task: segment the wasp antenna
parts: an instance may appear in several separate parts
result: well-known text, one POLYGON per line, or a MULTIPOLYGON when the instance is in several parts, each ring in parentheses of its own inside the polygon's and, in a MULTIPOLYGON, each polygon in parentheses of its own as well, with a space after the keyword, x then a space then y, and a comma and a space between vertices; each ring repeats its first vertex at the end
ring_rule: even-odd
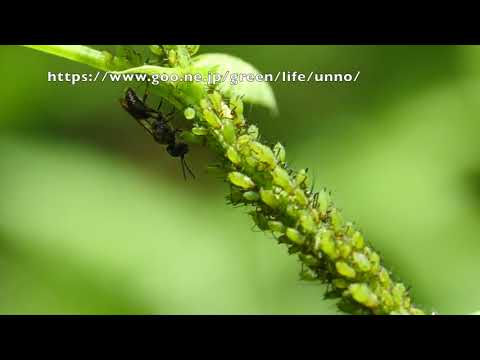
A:
POLYGON ((185 170, 185 164, 183 160, 183 158, 180 159, 181 162, 182 170, 184 181, 187 181, 185 170))
POLYGON ((145 86, 145 90, 142 100, 143 103, 145 103, 149 94, 148 92, 149 84, 148 80, 146 78, 145 80, 146 84, 145 86))
MULTIPOLYGON (((181 160, 182 164, 182 168, 186 168, 192 177, 194 180, 195 178, 195 176, 191 169, 189 167, 184 157, 182 155, 181 160)), ((185 172, 183 169, 184 173, 185 175, 185 172)))

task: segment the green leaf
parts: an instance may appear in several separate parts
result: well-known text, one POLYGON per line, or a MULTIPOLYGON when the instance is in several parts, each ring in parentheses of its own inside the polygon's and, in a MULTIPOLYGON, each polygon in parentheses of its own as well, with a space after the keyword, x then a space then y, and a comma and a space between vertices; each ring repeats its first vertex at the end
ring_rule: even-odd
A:
POLYGON ((232 85, 230 81, 232 74, 261 74, 258 70, 250 64, 241 59, 230 55, 218 53, 211 53, 198 56, 193 59, 195 67, 203 67, 214 73, 224 74, 228 71, 227 81, 220 83, 218 88, 228 96, 244 95, 243 101, 268 107, 275 115, 278 111, 276 102, 272 88, 268 82, 251 81, 244 81, 240 82, 236 85, 232 85))
POLYGON ((182 71, 178 68, 163 67, 151 65, 141 65, 143 66, 133 67, 125 70, 119 71, 111 71, 112 73, 125 74, 129 74, 142 73, 151 75, 154 74, 160 75, 161 74, 165 74, 170 76, 173 74, 178 75, 180 78, 182 75, 182 71))

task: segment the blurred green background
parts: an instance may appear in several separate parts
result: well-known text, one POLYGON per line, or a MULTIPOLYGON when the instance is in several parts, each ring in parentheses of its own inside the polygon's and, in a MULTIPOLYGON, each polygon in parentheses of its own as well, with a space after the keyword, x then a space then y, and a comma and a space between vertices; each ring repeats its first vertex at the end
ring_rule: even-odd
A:
MULTIPOLYGON (((322 300, 323 286, 298 280, 299 263, 270 237, 254 230, 244 208, 235 209, 225 204, 227 185, 205 170, 212 158, 206 149, 194 147, 188 159, 198 179, 184 183, 179 163, 153 142, 117 104, 125 84, 79 83, 75 85, 47 82, 47 72, 94 72, 89 67, 25 48, 0 45, 0 313, 191 314, 337 314, 334 303, 322 300)), ((242 57, 263 72, 289 71, 308 72, 361 72, 358 83, 272 83, 281 114, 276 118, 263 108, 247 109, 248 118, 259 126, 265 139, 284 142, 289 163, 296 168, 308 167, 315 176, 317 187, 326 186, 347 217, 357 223, 384 258, 388 266, 410 286, 418 305, 443 313, 469 313, 480 309, 480 140, 480 48, 453 46, 202 46, 199 53, 222 52, 242 57)))

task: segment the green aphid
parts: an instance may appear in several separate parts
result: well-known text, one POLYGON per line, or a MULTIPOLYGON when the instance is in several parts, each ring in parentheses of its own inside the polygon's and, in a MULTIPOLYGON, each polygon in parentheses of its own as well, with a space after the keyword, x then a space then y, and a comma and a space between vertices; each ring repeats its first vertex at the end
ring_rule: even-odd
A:
POLYGON ((356 273, 354 269, 345 262, 341 261, 339 261, 335 264, 337 272, 341 275, 348 278, 352 279, 356 277, 356 273))
POLYGON ((202 144, 204 140, 204 138, 193 133, 191 132, 185 131, 181 133, 181 134, 179 137, 189 143, 202 144))
POLYGON ((230 120, 224 120, 223 135, 224 140, 227 144, 231 145, 235 143, 236 137, 235 128, 233 124, 230 120))
POLYGON ((113 61, 114 57, 113 54, 108 51, 103 50, 102 53, 105 59, 105 64, 106 62, 107 67, 114 67, 113 61))
POLYGON ((273 151, 279 163, 285 163, 286 159, 286 152, 284 146, 279 142, 277 142, 274 147, 273 151))
POLYGON ((346 222, 345 227, 345 233, 348 237, 352 237, 354 234, 356 230, 355 229, 352 222, 346 222))
POLYGON ((234 124, 233 115, 231 111, 231 110, 226 103, 222 101, 222 108, 221 115, 223 118, 227 118, 232 120, 232 124, 233 122, 234 124))
POLYGON ((421 310, 417 308, 413 307, 410 308, 410 313, 413 315, 425 315, 425 313, 421 310))
POLYGON ((264 170, 268 169, 268 165, 267 167, 264 163, 258 162, 258 165, 256 167, 259 172, 263 172, 264 170))
POLYGON ((318 200, 318 208, 322 217, 325 217, 326 215, 331 202, 330 196, 325 189, 323 189, 319 191, 318 200))
POLYGON ((299 188, 296 188, 294 193, 295 197, 295 198, 300 206, 305 207, 308 205, 308 199, 304 192, 304 191, 299 188))
POLYGON ((406 288, 405 287, 402 283, 399 283, 395 285, 392 291, 394 302, 399 305, 401 305, 403 301, 403 298, 406 292, 406 288))
POLYGON ((220 120, 215 113, 209 110, 204 110, 203 114, 205 119, 209 125, 216 129, 217 129, 221 128, 222 124, 220 120))
POLYGON ((387 270, 385 268, 381 268, 378 273, 378 277, 380 281, 381 284, 386 287, 389 287, 391 283, 391 279, 389 274, 387 270))
POLYGON ((247 135, 246 134, 239 136, 237 140, 237 144, 238 146, 243 148, 244 147, 251 142, 251 138, 247 135))
POLYGON ((390 315, 410 315, 410 313, 406 310, 402 308, 401 309, 393 311, 390 312, 390 315))
POLYGON ((301 245, 304 243, 304 239, 301 233, 297 230, 293 228, 290 227, 286 229, 286 236, 293 242, 299 245, 301 245))
POLYGON ((300 273, 300 279, 304 281, 313 281, 318 280, 318 276, 316 272, 311 269, 307 267, 303 267, 300 273))
POLYGON ((222 98, 221 94, 217 91, 212 92, 214 93, 208 95, 209 98, 213 106, 218 115, 219 114, 222 112, 222 98))
POLYGON ((246 190, 251 189, 255 187, 255 184, 251 178, 239 172, 229 172, 228 177, 229 181, 234 185, 246 190))
POLYGON ((314 233, 316 230, 316 225, 312 217, 308 212, 304 211, 301 215, 299 221, 302 228, 308 233, 314 233))
POLYGON ((368 256, 370 263, 371 261, 372 267, 371 271, 376 272, 380 269, 380 257, 377 252, 372 251, 368 256))
POLYGON ((222 129, 215 129, 211 128, 213 129, 209 129, 209 131, 213 136, 213 138, 218 139, 218 140, 222 147, 226 147, 226 143, 223 140, 223 136, 221 130, 222 129))
POLYGON ((363 272, 367 272, 371 270, 371 264, 367 257, 362 253, 358 252, 354 252, 353 255, 353 261, 359 270, 363 272))
POLYGON ((334 288, 329 290, 328 290, 324 293, 323 298, 325 300, 339 299, 342 295, 342 291, 338 289, 334 288))
POLYGON ((193 127, 192 129, 192 133, 198 136, 204 136, 208 134, 208 129, 203 127, 193 127))
POLYGON ((231 193, 227 196, 227 198, 231 203, 235 205, 240 203, 243 202, 243 196, 242 192, 237 190, 238 189, 232 189, 231 193))
POLYGON ((288 244, 288 254, 290 255, 299 253, 301 251, 301 247, 297 244, 288 244))
POLYGON ((203 110, 210 110, 210 102, 206 99, 204 98, 200 100, 200 106, 202 109, 203 110))
POLYGON ((331 221, 333 229, 336 233, 338 233, 342 232, 344 224, 344 220, 342 215, 341 214, 337 209, 332 209, 331 216, 331 221))
POLYGON ((272 188, 272 192, 273 190, 274 194, 279 195, 285 195, 285 193, 283 189, 281 187, 277 186, 273 186, 272 188))
POLYGON ((332 281, 332 285, 333 284, 335 288, 340 289, 344 289, 348 288, 349 284, 345 279, 341 278, 337 278, 332 281))
POLYGON ((394 307, 395 304, 394 303, 392 295, 385 289, 381 289, 380 291, 380 295, 381 301, 384 305, 385 307, 390 308, 394 307))
POLYGON ((241 163, 241 158, 237 151, 231 146, 227 149, 226 155, 227 157, 233 164, 238 165, 241 163))
POLYGON ((249 214, 251 215, 254 222, 259 229, 263 231, 269 230, 268 221, 266 217, 261 213, 257 211, 251 211, 249 214))
POLYGON ((288 172, 280 166, 276 166, 274 170, 272 172, 273 183, 281 187, 290 194, 293 190, 293 185, 290 179, 288 172))
POLYGON ((169 50, 168 55, 168 60, 171 66, 175 66, 177 62, 177 55, 175 51, 175 50, 171 49, 173 50, 169 50))
POLYGON ((187 50, 190 55, 191 56, 195 55, 198 51, 200 47, 200 45, 186 45, 187 50))
POLYGON ((184 111, 184 115, 187 120, 191 120, 195 118, 196 113, 194 109, 190 107, 187 107, 184 111))
POLYGON ((373 308, 378 306, 379 302, 377 297, 370 289, 367 284, 361 283, 357 283, 349 285, 349 291, 354 299, 361 304, 369 308, 373 308))
POLYGON ((312 208, 310 212, 314 222, 317 223, 320 221, 320 218, 318 210, 316 208, 312 208))
POLYGON ((316 251, 321 251, 327 255, 330 259, 335 260, 339 255, 338 250, 334 241, 332 232, 329 230, 320 230, 315 236, 315 242, 314 247, 316 251))
POLYGON ((365 242, 362 234, 358 231, 357 231, 353 234, 352 239, 352 245, 358 250, 360 250, 364 248, 365 242))
POLYGON ((345 259, 350 255, 352 251, 352 246, 347 243, 344 242, 340 243, 338 247, 339 251, 341 257, 345 259))
POLYGON ((233 117, 233 122, 235 126, 240 127, 244 126, 245 124, 245 120, 242 114, 233 117))
POLYGON ((246 158, 245 156, 245 160, 248 165, 253 168, 256 168, 258 164, 258 162, 255 158, 251 156, 247 156, 246 158))
POLYGON ((271 230, 275 232, 283 233, 285 231, 285 227, 282 222, 278 221, 275 221, 271 220, 273 221, 268 221, 268 225, 270 229, 271 230))
POLYGON ((359 307, 359 306, 358 302, 354 301, 353 298, 347 298, 345 297, 350 295, 350 291, 344 291, 342 294, 343 298, 337 303, 337 308, 341 311, 348 314, 360 316, 363 315, 369 315, 371 314, 369 310, 363 307, 359 307))
POLYGON ((279 201, 278 197, 274 194, 272 190, 267 190, 262 188, 261 190, 260 188, 260 197, 263 202, 271 208, 274 209, 278 208, 279 205, 279 201))
POLYGON ((253 125, 250 125, 247 130, 247 132, 251 138, 253 140, 257 140, 258 138, 259 131, 257 126, 253 125))
POLYGON ((243 102, 240 97, 235 97, 230 100, 230 104, 233 111, 238 115, 242 115, 243 113, 243 102))
POLYGON ((160 57, 161 56, 163 55, 163 50, 160 45, 150 45, 149 48, 150 51, 154 54, 160 57))
POLYGON ((298 216, 299 209, 294 205, 292 204, 288 204, 286 208, 286 212, 289 217, 293 218, 297 218, 298 216))
POLYGON ((307 172, 305 169, 301 169, 301 170, 297 172, 295 180, 296 180, 296 184, 301 187, 304 185, 305 185, 308 175, 307 177, 307 172))
POLYGON ((260 198, 260 194, 259 196, 258 192, 252 191, 247 191, 243 193, 243 197, 248 201, 255 202, 253 201, 258 201, 260 198))
POLYGON ((276 160, 274 155, 271 149, 267 146, 255 141, 254 141, 250 143, 250 148, 252 152, 258 159, 260 161, 266 164, 271 168, 274 168, 276 165, 276 160))
POLYGON ((318 267, 320 264, 320 260, 317 258, 311 255, 307 255, 301 254, 300 253, 299 258, 305 265, 312 267, 318 267))

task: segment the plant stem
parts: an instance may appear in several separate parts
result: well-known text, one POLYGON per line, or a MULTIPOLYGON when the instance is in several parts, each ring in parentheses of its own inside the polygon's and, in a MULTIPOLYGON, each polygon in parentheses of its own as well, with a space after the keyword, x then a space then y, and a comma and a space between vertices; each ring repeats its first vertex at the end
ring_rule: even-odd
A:
MULTIPOLYGON (((203 136, 205 144, 219 156, 220 166, 225 172, 225 178, 232 188, 228 198, 233 205, 243 205, 251 207, 250 215, 261 230, 272 233, 279 243, 287 246, 289 254, 296 254, 302 264, 302 277, 307 280, 316 280, 327 284, 326 298, 336 298, 339 309, 350 314, 425 314, 413 302, 405 285, 397 281, 383 264, 380 256, 364 238, 362 233, 350 222, 346 221, 326 190, 314 193, 306 170, 295 170, 287 166, 285 148, 279 143, 272 147, 261 142, 258 127, 248 124, 243 115, 243 103, 239 97, 228 99, 218 91, 194 83, 190 89, 186 83, 180 90, 174 86, 168 88, 169 96, 179 108, 195 115, 187 117, 193 122, 192 136, 203 136)), ((98 51, 79 46, 29 46, 36 49, 84 63, 106 71, 115 71, 122 65, 122 60, 98 51)), ((187 47, 179 45, 166 48, 178 61, 171 64, 176 72, 191 69, 192 63, 187 47)), ((143 71, 150 74, 155 68, 146 66, 143 71)), ((131 70, 141 72, 141 67, 131 70)))
POLYGON ((124 59, 113 56, 109 52, 96 50, 87 46, 77 45, 24 45, 24 46, 47 53, 85 64, 97 69, 105 71, 120 70, 128 68, 130 64, 124 59))

